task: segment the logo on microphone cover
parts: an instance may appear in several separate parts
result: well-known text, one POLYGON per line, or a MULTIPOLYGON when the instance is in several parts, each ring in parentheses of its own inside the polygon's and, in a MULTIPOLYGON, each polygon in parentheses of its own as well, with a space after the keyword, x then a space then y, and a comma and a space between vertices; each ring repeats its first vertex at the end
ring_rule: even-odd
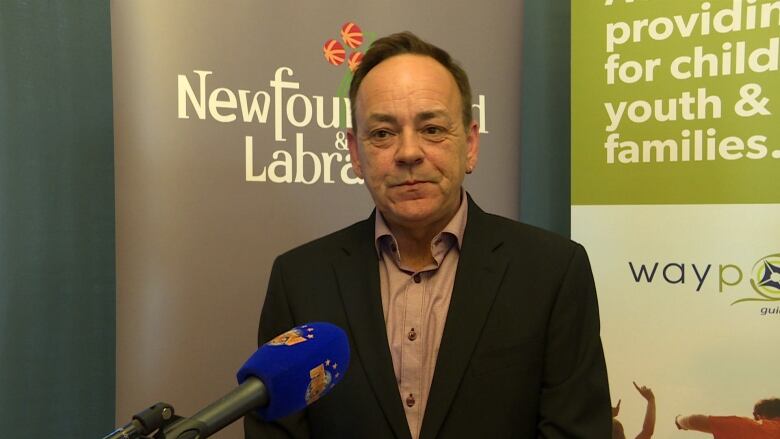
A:
POLYGON ((331 389, 335 386, 333 373, 335 374, 335 378, 339 378, 341 372, 337 372, 338 368, 338 364, 330 360, 326 360, 325 363, 321 364, 310 370, 310 382, 307 388, 305 397, 307 405, 312 403, 321 397, 326 391, 331 389))
POLYGON ((308 328, 304 325, 299 328, 294 328, 284 333, 279 335, 267 343, 269 346, 292 346, 306 341, 315 337, 311 332, 313 332, 313 328, 308 328), (306 329, 306 335, 304 332, 306 329))

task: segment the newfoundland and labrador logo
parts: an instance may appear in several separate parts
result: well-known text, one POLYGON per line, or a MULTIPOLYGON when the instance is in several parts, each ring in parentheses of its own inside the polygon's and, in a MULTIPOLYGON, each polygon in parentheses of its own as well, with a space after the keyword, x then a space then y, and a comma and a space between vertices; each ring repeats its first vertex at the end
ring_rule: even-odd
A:
MULTIPOLYGON (((347 96, 353 73, 362 60, 364 51, 375 39, 375 33, 364 32, 355 22, 349 21, 342 26, 339 33, 340 40, 327 39, 323 45, 312 45, 312 51, 318 51, 317 58, 324 56, 326 62, 333 66, 347 65, 334 96, 302 93, 303 85, 294 79, 295 73, 292 67, 280 66, 275 69, 273 78, 267 82, 268 90, 226 85, 214 69, 194 69, 190 72, 177 75, 177 119, 189 119, 193 115, 200 120, 210 120, 220 123, 242 122, 246 124, 272 125, 276 148, 263 148, 255 144, 253 136, 243 132, 245 160, 244 176, 246 182, 297 183, 311 185, 319 183, 332 184, 338 182, 351 185, 364 183, 353 172, 344 128, 351 128, 350 102, 347 96), (335 133, 331 147, 315 149, 305 143, 303 130, 315 127, 335 133), (294 141, 288 143, 290 129, 294 131, 294 141), (351 51, 348 56, 345 46, 351 51)), ((477 95, 476 104, 472 105, 478 118, 481 133, 487 133, 485 122, 485 95, 477 95)), ((328 65, 319 61, 318 66, 328 65)))
MULTIPOLYGON (((749 297, 742 297, 733 301, 731 305, 748 302, 775 302, 780 301, 780 252, 759 258, 748 272, 736 264, 710 264, 675 262, 662 263, 664 262, 640 263, 632 261, 628 262, 630 273, 635 283, 660 283, 684 285, 690 285, 694 292, 699 293, 709 290, 714 290, 720 293, 728 292, 745 295, 745 285, 749 284, 753 291, 749 297), (708 289, 706 285, 713 285, 708 289), (746 280, 746 272, 749 276, 746 280)), ((762 307, 761 315, 772 314, 780 314, 780 309, 771 310, 762 307)))

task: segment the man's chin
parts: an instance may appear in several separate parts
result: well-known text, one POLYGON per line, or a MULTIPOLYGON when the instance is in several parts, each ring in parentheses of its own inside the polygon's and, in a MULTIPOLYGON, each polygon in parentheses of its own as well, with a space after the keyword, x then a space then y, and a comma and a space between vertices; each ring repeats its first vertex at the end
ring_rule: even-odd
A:
POLYGON ((421 226, 435 222, 441 217, 441 206, 430 201, 432 200, 422 199, 407 200, 396 202, 383 214, 386 220, 406 227, 421 226))

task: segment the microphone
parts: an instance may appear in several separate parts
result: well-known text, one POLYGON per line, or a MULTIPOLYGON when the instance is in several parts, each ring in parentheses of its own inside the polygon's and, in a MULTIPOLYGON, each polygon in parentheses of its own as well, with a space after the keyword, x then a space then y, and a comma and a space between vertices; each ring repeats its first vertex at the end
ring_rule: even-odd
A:
POLYGON ((342 379, 349 364, 349 345, 346 334, 342 329, 330 323, 316 322, 298 326, 276 337, 258 349, 237 372, 238 387, 229 393, 189 418, 180 420, 162 429, 160 439, 198 439, 207 438, 254 409, 261 420, 270 421, 281 418, 303 409, 326 394, 342 379))

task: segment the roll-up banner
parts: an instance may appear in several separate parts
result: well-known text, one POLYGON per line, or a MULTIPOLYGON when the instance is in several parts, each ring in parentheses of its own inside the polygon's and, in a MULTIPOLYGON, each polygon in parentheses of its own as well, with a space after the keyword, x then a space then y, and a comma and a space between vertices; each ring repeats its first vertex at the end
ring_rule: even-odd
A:
MULTIPOLYGON (((258 319, 273 258, 285 250, 368 217, 374 205, 351 168, 344 134, 350 123, 346 98, 352 70, 375 38, 407 29, 451 52, 471 76, 475 117, 480 125, 482 145, 478 169, 466 180, 466 188, 483 208, 510 217, 519 217, 519 150, 521 30, 521 2, 505 0, 485 8, 465 0, 420 2, 403 0, 387 3, 348 1, 321 2, 136 0, 111 2, 116 166, 117 276, 117 423, 157 401, 171 402, 180 414, 190 414, 233 387, 235 371, 255 349, 258 319)), ((219 437, 240 437, 240 429, 233 427, 219 437)))
POLYGON ((777 367, 780 362, 780 157, 780 1, 735 0, 699 1, 625 0, 580 0, 572 2, 572 236, 585 245, 591 256, 599 294, 603 339, 607 358, 613 403, 622 402, 615 419, 622 424, 626 437, 635 437, 643 427, 650 399, 644 385, 656 396, 655 438, 704 437, 675 427, 675 416, 695 414, 752 417, 755 402, 780 395, 777 367))

